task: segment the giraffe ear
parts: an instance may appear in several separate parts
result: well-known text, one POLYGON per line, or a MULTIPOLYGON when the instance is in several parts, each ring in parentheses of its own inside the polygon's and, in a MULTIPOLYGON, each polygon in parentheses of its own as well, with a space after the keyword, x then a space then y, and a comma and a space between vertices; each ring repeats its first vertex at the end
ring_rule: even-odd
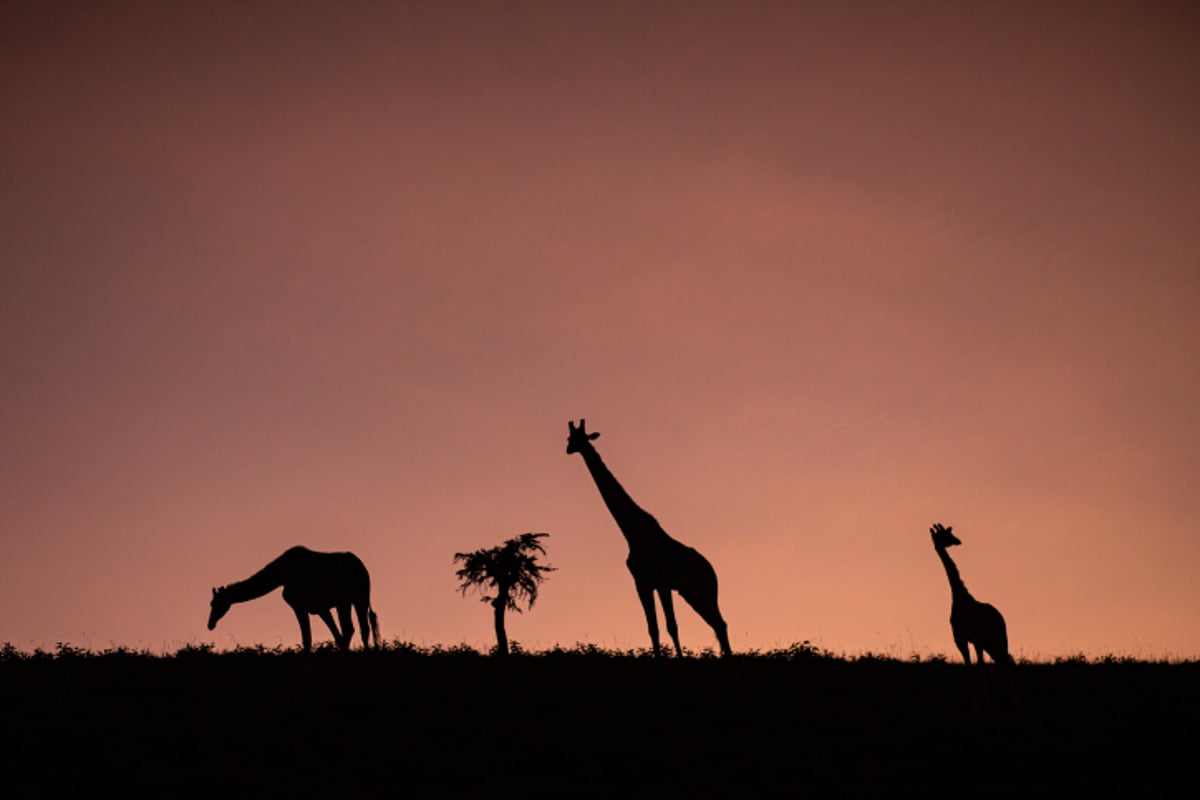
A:
POLYGON ((215 587, 213 587, 212 590, 212 594, 214 598, 216 597, 217 593, 217 591, 215 587))
POLYGON ((588 440, 590 441, 599 438, 600 435, 597 431, 596 433, 592 433, 588 436, 588 440))

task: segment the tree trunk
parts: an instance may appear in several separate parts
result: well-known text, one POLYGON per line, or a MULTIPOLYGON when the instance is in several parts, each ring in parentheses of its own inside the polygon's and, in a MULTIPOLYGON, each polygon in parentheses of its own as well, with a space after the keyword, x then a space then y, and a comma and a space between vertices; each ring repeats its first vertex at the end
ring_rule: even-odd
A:
POLYGON ((504 618, 507 602, 507 595, 503 595, 492 601, 494 610, 494 624, 497 641, 497 655, 503 657, 508 655, 508 642, 505 629, 504 618))

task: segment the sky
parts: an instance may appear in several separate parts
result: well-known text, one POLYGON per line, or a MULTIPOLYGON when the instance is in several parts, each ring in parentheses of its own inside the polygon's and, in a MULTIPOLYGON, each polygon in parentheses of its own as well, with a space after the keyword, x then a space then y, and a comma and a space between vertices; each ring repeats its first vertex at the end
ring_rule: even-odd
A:
MULTIPOLYGON (((586 419, 600 455, 637 502, 714 565, 734 651, 767 650, 803 641, 841 653, 953 654, 948 582, 927 533, 934 521, 952 526, 964 544, 951 551, 969 590, 1004 613, 1016 657, 1120 654, 1143 658, 1200 657, 1200 139, 1200 7, 1186 3, 805 2, 787 3, 33 3, 0 7, 0 640, 20 648, 298 645, 299 627, 278 594, 234 607, 213 633, 205 629, 211 588, 246 578, 292 545, 357 553, 368 567, 383 636, 424 645, 492 645, 490 608, 459 592, 452 555, 543 531, 552 572, 531 611, 509 618, 509 636, 531 650, 581 642, 622 649, 649 645, 621 537, 579 455, 566 455, 567 420, 586 419)), ((705 623, 677 601, 682 644, 697 651, 717 645, 705 623)))

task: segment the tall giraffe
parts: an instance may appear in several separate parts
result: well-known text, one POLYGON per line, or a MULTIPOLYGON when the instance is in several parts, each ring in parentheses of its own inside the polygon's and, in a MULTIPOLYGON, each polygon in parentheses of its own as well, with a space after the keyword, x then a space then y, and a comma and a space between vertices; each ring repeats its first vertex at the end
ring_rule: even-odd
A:
MULTIPOLYGON (((1012 680, 1011 670, 1014 661, 1009 651, 1005 619, 993 605, 976 600, 966 588, 953 561, 946 550, 950 547, 960 545, 961 541, 952 532, 952 528, 935 523, 930 529, 934 549, 942 563, 949 581, 952 594, 950 622, 955 643, 967 665, 971 665, 970 646, 974 645, 977 665, 982 665, 984 652, 1008 673, 1013 702, 1019 705, 1012 680)), ((973 704, 977 705, 978 701, 972 682, 973 704)))
POLYGON ((378 619, 370 604, 369 574, 359 558, 350 552, 318 552, 298 545, 291 548, 246 580, 219 588, 213 588, 208 629, 213 630, 232 604, 260 598, 283 585, 283 600, 293 609, 300 626, 304 651, 310 651, 312 639, 309 615, 316 614, 327 624, 339 648, 349 649, 354 631, 351 615, 351 606, 357 613, 364 648, 368 647, 368 629, 374 637, 375 647, 379 646, 378 619), (337 608, 341 630, 335 624, 330 611, 337 608))
POLYGON ((660 654, 660 640, 654 597, 656 592, 663 609, 667 629, 678 656, 682 656, 671 591, 676 591, 715 631, 723 656, 731 655, 726 624, 719 611, 717 599, 717 578, 713 567, 698 551, 679 542, 668 535, 654 517, 637 505, 608 469, 591 443, 601 434, 585 432, 585 420, 581 419, 578 427, 570 420, 566 454, 580 453, 607 507, 627 541, 630 550, 626 563, 633 577, 639 599, 643 607, 655 656, 660 654))

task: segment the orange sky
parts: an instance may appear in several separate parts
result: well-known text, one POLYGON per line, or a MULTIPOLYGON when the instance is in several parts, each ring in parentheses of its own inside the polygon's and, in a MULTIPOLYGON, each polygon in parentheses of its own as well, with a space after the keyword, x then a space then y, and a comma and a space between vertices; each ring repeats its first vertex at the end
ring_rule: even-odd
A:
MULTIPOLYGON (((452 554, 544 530, 553 572, 534 611, 510 621, 510 636, 531 648, 586 641, 609 648, 648 644, 620 536, 579 457, 564 454, 568 420, 586 416, 601 455, 636 500, 715 565, 735 651, 807 640, 840 652, 951 653, 948 586, 926 531, 934 520, 953 525, 965 544, 953 552, 969 589, 1005 613, 1014 653, 1037 659, 1073 652, 1188 657, 1199 655, 1200 399, 1200 8, 1188 3, 808 3, 778 4, 412 3, 105 4, 5 3, 0 18, 0 638, 26 650, 63 641, 94 648, 299 643, 296 622, 278 595, 234 608, 212 635, 205 628, 210 586, 243 579, 292 544, 358 553, 370 569, 383 634, 425 644, 491 644, 489 608, 457 593, 452 554)), ((685 647, 716 645, 700 618, 677 603, 685 647)))

